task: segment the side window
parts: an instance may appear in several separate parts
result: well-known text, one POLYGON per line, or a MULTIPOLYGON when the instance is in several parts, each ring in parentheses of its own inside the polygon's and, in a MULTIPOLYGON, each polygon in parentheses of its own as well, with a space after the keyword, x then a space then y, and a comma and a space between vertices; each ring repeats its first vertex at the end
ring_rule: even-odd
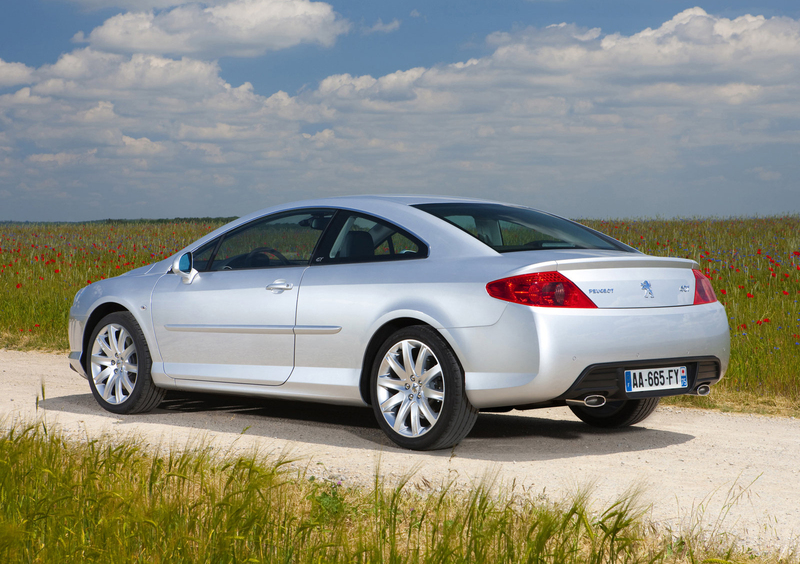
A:
POLYGON ((360 214, 342 212, 321 246, 316 263, 336 263, 399 260, 428 257, 428 248, 415 237, 396 226, 380 219, 360 214))
POLYGON ((307 265, 322 233, 333 215, 333 210, 304 210, 273 215, 250 223, 224 235, 208 267, 212 271, 249 269, 307 265))

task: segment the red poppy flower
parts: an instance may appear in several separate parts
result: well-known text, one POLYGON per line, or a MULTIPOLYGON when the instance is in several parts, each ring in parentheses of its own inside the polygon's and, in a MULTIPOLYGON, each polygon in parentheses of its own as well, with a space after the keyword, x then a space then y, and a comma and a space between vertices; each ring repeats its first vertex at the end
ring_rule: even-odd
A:
POLYGON ((726 290, 722 289, 719 291, 724 295, 728 294, 727 293, 726 290))
POLYGON ((749 293, 747 293, 747 298, 752 298, 754 297, 753 294, 749 293))
POLYGON ((21 284, 19 283, 17 283, 16 286, 17 289, 21 288, 21 284))

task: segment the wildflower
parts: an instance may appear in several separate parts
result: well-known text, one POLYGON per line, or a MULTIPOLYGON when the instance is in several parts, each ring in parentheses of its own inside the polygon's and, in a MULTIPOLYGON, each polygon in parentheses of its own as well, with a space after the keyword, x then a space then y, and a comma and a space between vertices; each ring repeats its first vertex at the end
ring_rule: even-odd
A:
POLYGON ((754 298, 754 295, 750 293, 747 293, 747 298, 754 298))

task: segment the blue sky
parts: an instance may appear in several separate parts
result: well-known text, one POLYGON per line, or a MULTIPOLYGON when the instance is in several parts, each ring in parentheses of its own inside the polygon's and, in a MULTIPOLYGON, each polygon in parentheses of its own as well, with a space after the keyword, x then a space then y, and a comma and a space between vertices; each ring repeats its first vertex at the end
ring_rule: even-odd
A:
POLYGON ((784 1, 568 0, 419 1, 186 0, 2 0, 0 11, 0 220, 65 221, 112 218, 240 215, 279 202, 319 196, 372 193, 428 193, 490 198, 529 205, 571 217, 762 215, 800 212, 800 3, 784 1))

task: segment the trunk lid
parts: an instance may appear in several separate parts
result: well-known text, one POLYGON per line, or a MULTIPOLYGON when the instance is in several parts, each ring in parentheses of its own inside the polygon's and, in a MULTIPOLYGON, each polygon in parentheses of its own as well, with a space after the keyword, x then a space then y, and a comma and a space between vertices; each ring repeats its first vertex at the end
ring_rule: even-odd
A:
POLYGON ((579 288, 600 308, 647 308, 692 305, 694 301, 695 279, 692 271, 697 265, 693 260, 632 254, 601 257, 575 257, 568 255, 521 269, 518 273, 557 271, 567 277, 579 288))

